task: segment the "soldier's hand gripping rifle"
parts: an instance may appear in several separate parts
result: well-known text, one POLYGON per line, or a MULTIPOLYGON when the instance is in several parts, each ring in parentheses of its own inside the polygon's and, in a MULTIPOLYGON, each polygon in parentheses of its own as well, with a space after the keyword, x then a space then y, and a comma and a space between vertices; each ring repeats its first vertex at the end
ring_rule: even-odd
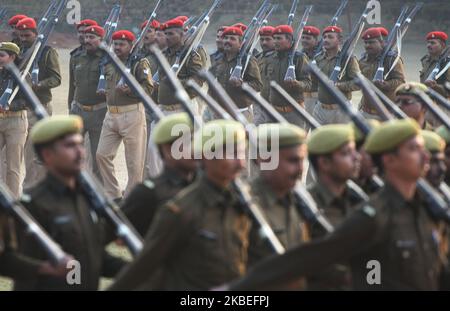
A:
MULTIPOLYGON (((163 1, 164 0, 158 0, 158 1, 146 21, 146 25, 145 26, 140 33, 138 37, 135 41, 131 49, 130 54, 127 60, 126 65, 127 71, 129 71, 130 73, 132 67, 135 62, 139 59, 145 36, 148 30, 150 29, 152 21, 156 18, 157 14, 157 11, 161 5, 163 1)), ((124 83, 124 79, 122 76, 118 83, 118 85, 123 85, 124 83)))
MULTIPOLYGON (((115 203, 103 193, 91 176, 86 171, 82 171, 79 176, 78 180, 87 198, 90 203, 90 207, 96 212, 110 222, 116 231, 116 235, 123 240, 128 247, 132 254, 136 254, 141 251, 143 244, 142 239, 115 203)), ((21 89, 38 120, 42 119, 48 116, 46 111, 36 96, 27 83, 21 80, 20 74, 17 68, 14 64, 8 64, 6 67, 11 73, 21 89)))
POLYGON ((0 182, 0 208, 15 219, 19 223, 25 228, 25 232, 31 235, 46 252, 53 264, 63 264, 69 257, 53 239, 48 234, 34 218, 23 205, 14 200, 12 196, 3 183, 0 182))
POLYGON ((335 83, 341 79, 352 56, 357 43, 359 39, 364 28, 365 24, 368 14, 371 9, 366 7, 352 31, 349 36, 345 41, 340 52, 338 54, 335 65, 334 69, 330 75, 329 79, 335 83))
MULTIPOLYGON (((348 3, 348 0, 342 0, 340 5, 337 10, 335 14, 332 18, 329 24, 331 26, 336 26, 339 19, 342 14, 348 3)), ((318 44, 314 52, 314 56, 316 56, 322 52, 323 44, 323 39, 321 39, 318 44)))
MULTIPOLYGON (((284 253, 285 249, 274 233, 258 206, 253 202, 249 193, 247 183, 239 178, 236 178, 232 183, 236 191, 240 196, 241 199, 259 225, 260 225, 263 232, 271 245, 278 254, 284 253)), ((157 59, 162 69, 167 76, 172 86, 176 90, 175 96, 183 106, 183 107, 190 117, 194 126, 194 130, 200 129, 201 124, 201 118, 197 117, 193 111, 191 105, 192 105, 190 101, 189 96, 176 76, 170 67, 170 65, 159 49, 155 46, 153 46, 152 51, 157 59)))
MULTIPOLYGON (((110 12, 110 13, 104 24, 105 35, 102 41, 111 49, 112 39, 112 34, 116 31, 119 21, 121 13, 121 9, 122 9, 120 5, 114 5, 110 12)), ((100 94, 106 93, 106 86, 105 67, 108 61, 108 57, 104 56, 100 61, 99 67, 100 74, 96 92, 100 94)))
MULTIPOLYGON (((424 179, 420 178, 417 183, 417 189, 419 193, 421 193, 423 197, 426 201, 428 210, 435 219, 443 220, 450 224, 450 210, 445 201, 437 191, 424 179)), ((381 115, 384 120, 390 120, 394 118, 394 115, 397 118, 404 119, 408 116, 394 103, 376 87, 366 78, 362 74, 358 75, 359 80, 365 82, 359 84, 364 88, 369 88, 373 90, 373 93, 369 92, 365 94, 370 96, 374 93, 378 96, 381 101, 375 100, 371 100, 372 105, 379 106, 383 104, 394 114, 386 113, 381 115)), ((439 114, 443 121, 444 119, 438 109, 433 110, 439 114)), ((378 107, 377 111, 384 111, 383 107, 378 107)), ((429 97, 427 102, 430 102, 429 97)), ((439 108, 434 106, 432 107, 439 108)))
POLYGON ((295 65, 295 60, 297 51, 303 32, 304 27, 305 27, 308 19, 313 7, 312 5, 308 6, 307 6, 304 12, 303 16, 297 29, 295 33, 296 36, 288 56, 288 66, 287 70, 285 74, 284 81, 292 81, 296 80, 295 65))
POLYGON ((264 15, 266 11, 270 6, 268 0, 265 0, 261 6, 256 13, 245 32, 242 40, 242 44, 237 57, 237 61, 236 65, 233 69, 230 76, 230 80, 234 79, 238 80, 242 79, 244 72, 244 64, 248 54, 247 54, 252 44, 257 32, 259 25, 258 21, 262 21, 264 15))
MULTIPOLYGON (((41 30, 38 35, 36 40, 25 57, 21 64, 21 68, 25 67, 22 71, 22 79, 24 79, 32 66, 31 78, 34 85, 39 84, 39 68, 38 64, 50 35, 58 21, 65 7, 67 0, 60 0, 59 2, 54 4, 53 7, 48 9, 50 16, 44 15, 43 19, 48 19, 49 21, 43 25, 41 30)), ((0 108, 4 110, 9 110, 9 107, 20 89, 16 86, 14 89, 14 79, 10 79, 4 92, 0 98, 0 108)))
POLYGON ((450 48, 447 48, 443 54, 440 57, 435 66, 426 79, 426 81, 437 81, 450 67, 450 48))

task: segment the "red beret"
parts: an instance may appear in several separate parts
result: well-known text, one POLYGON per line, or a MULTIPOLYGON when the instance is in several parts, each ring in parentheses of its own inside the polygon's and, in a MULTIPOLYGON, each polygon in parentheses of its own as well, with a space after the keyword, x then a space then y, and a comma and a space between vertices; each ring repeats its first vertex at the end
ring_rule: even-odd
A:
POLYGON ((16 24, 16 28, 19 30, 35 29, 37 28, 36 21, 32 18, 27 17, 27 18, 22 19, 16 24))
POLYGON ((272 36, 275 29, 274 27, 270 26, 265 26, 261 28, 259 32, 260 36, 272 36))
POLYGON ((10 18, 8 22, 8 25, 13 26, 14 26, 21 20, 25 18, 27 18, 27 16, 25 15, 18 14, 20 15, 16 15, 10 18))
POLYGON ((304 34, 315 36, 319 36, 320 34, 320 29, 314 26, 305 26, 303 30, 303 34, 304 34))
POLYGON ((186 16, 178 16, 174 19, 178 19, 182 21, 183 21, 183 23, 187 21, 189 18, 186 16))
POLYGON ((293 28, 291 26, 287 25, 280 25, 276 27, 275 28, 273 33, 276 34, 293 34, 293 28))
POLYGON ((377 38, 382 38, 382 34, 379 28, 369 28, 363 32, 362 37, 363 40, 367 40, 377 38))
MULTIPOLYGON (((156 20, 154 18, 151 23, 150 28, 152 28, 156 29, 160 27, 160 23, 156 20)), ((144 21, 141 25, 140 27, 142 31, 147 25, 148 21, 144 21)))
POLYGON ((389 32, 386 28, 382 27, 378 27, 378 29, 383 37, 387 37, 389 34, 389 32))
POLYGON ((131 32, 127 30, 121 30, 114 32, 112 36, 112 40, 121 40, 134 41, 135 39, 135 35, 131 32))
POLYGON ((242 23, 237 23, 233 25, 230 27, 235 27, 240 28, 244 33, 248 27, 244 24, 242 23))
POLYGON ((426 37, 426 40, 435 39, 439 39, 443 41, 446 41, 448 39, 448 35, 444 32, 438 31, 435 31, 428 33, 426 37))
POLYGON ((88 26, 96 26, 99 24, 94 20, 90 19, 86 19, 81 21, 77 24, 76 25, 77 30, 79 27, 83 26, 87 27, 88 26))
POLYGON ((105 32, 103 28, 97 25, 92 25, 94 26, 88 26, 84 31, 85 34, 89 34, 87 33, 98 35, 96 36, 103 37, 105 33, 105 32))
POLYGON ((166 22, 165 21, 165 25, 164 29, 175 28, 183 28, 184 22, 182 20, 178 19, 173 19, 166 22))
POLYGON ((243 32, 241 28, 235 27, 234 26, 230 26, 225 29, 222 34, 223 37, 227 35, 232 35, 243 36, 243 32))
POLYGON ((342 33, 342 29, 340 27, 336 26, 330 26, 326 27, 323 31, 322 34, 324 34, 328 32, 342 33))

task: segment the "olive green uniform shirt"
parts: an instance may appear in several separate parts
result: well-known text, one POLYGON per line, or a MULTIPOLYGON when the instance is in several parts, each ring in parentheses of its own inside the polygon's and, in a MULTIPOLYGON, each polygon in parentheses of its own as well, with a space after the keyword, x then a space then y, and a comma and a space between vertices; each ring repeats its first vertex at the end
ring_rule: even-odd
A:
POLYGON ((138 288, 145 281, 152 278, 159 268, 163 268, 164 272, 163 281, 158 288, 165 290, 206 290, 243 275, 246 270, 247 259, 248 237, 251 223, 233 192, 225 189, 220 189, 211 183, 206 177, 202 176, 195 182, 179 193, 175 198, 159 208, 152 225, 147 235, 144 248, 132 264, 127 267, 120 275, 110 289, 115 290, 130 290, 138 288))

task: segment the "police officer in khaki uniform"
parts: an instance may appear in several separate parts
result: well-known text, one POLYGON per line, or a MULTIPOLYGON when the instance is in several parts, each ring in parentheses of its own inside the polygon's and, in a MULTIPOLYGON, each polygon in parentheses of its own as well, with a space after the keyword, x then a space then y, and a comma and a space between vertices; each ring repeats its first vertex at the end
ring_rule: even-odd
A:
POLYGON ((146 237, 146 241, 143 251, 136 257, 135 261, 122 271, 110 289, 115 290, 129 290, 138 288, 145 281, 153 277, 157 269, 163 269, 163 279, 157 284, 148 284, 150 288, 166 290, 205 290, 243 275, 246 271, 248 238, 251 223, 236 195, 235 191, 231 186, 231 182, 237 177, 244 166, 245 142, 245 131, 242 125, 234 121, 215 120, 206 124, 194 137, 194 152, 202 156, 203 173, 198 180, 180 192, 170 201, 160 208, 146 237), (224 158, 213 157, 215 151, 229 155, 224 158), (233 148, 234 154, 227 148, 233 148), (214 133, 221 133, 216 137, 214 133), (214 142, 209 145, 207 141, 214 142))
MULTIPOLYGON (((302 48, 303 46, 302 52, 308 57, 308 61, 313 61, 315 56, 317 52, 319 42, 320 42, 319 38, 320 34, 320 29, 314 26, 304 26, 301 40, 302 48)), ((318 84, 316 80, 312 80, 312 86, 310 92, 304 92, 305 105, 305 109, 312 115, 316 103, 318 99, 318 84)))
MULTIPOLYGON (((268 62, 267 68, 266 79, 270 81, 276 81, 293 97, 300 106, 304 107, 304 101, 303 92, 311 89, 311 79, 306 70, 307 58, 304 54, 297 52, 294 58, 296 80, 289 79, 285 80, 285 76, 289 65, 289 55, 291 51, 294 39, 293 36, 294 33, 292 27, 287 25, 280 25, 275 28, 274 33, 274 37, 276 53, 268 62)), ((289 122, 301 127, 305 126, 303 121, 289 104, 275 91, 271 88, 270 93, 270 101, 274 108, 286 118, 289 122)))
MULTIPOLYGON (((257 62, 253 55, 251 56, 246 69, 243 73, 242 77, 234 78, 236 77, 231 78, 231 74, 234 68, 236 67, 238 54, 242 44, 243 32, 239 27, 228 27, 223 32, 224 52, 222 57, 215 62, 214 66, 210 69, 213 75, 217 78, 218 82, 222 85, 241 111, 250 122, 253 121, 252 101, 241 89, 242 83, 245 82, 249 84, 255 91, 259 92, 262 88, 262 82, 257 62)), ((244 62, 241 66, 245 66, 244 62)))
MULTIPOLYGON (((32 85, 34 91, 42 104, 50 115, 52 114, 52 108, 51 104, 52 96, 51 89, 58 87, 61 83, 61 77, 58 52, 50 46, 45 46, 41 57, 38 61, 39 72, 38 83, 32 85)), ((45 169, 40 165, 32 147, 29 137, 28 136, 25 148, 25 152, 26 174, 24 182, 24 189, 31 187, 45 176, 45 169)), ((22 46, 22 54, 26 54, 27 50, 32 47, 38 36, 36 23, 34 19, 30 18, 24 18, 17 23, 16 28, 18 29, 22 46)), ((28 110, 28 133, 37 120, 33 112, 28 110)))
POLYGON ((16 26, 19 21, 25 18, 27 18, 27 16, 22 14, 18 14, 11 17, 8 21, 8 25, 10 26, 11 30, 11 41, 20 47, 21 45, 20 37, 19 36, 19 32, 16 26))
MULTIPOLYGON (((5 170, 6 184, 14 197, 18 198, 21 191, 21 185, 24 174, 24 149, 27 136, 28 124, 26 108, 26 101, 20 93, 14 99, 8 109, 4 111, 0 106, 0 151, 5 147, 6 163, 5 170)), ((3 66, 9 63, 14 63, 18 66, 19 60, 20 48, 15 44, 11 42, 2 42, 0 45, 0 95, 4 92, 7 87, 9 79, 13 79, 11 75, 3 66)))
MULTIPOLYGON (((375 74, 378 68, 378 62, 383 53, 384 45, 384 39, 379 28, 369 28, 363 33, 362 38, 364 40, 365 54, 359 61, 359 66, 362 74, 370 80, 373 80, 375 74)), ((403 61, 400 57, 395 65, 394 64, 397 55, 391 51, 384 61, 384 75, 387 76, 383 81, 374 81, 374 83, 386 96, 392 100, 395 100, 395 92, 396 88, 405 82, 405 75, 403 61)), ((379 119, 377 111, 368 101, 365 96, 363 96, 360 105, 360 109, 365 117, 371 119, 379 119)))
MULTIPOLYGON (((275 51, 275 43, 273 37, 273 32, 275 28, 271 26, 264 26, 259 30, 261 52, 255 55, 258 65, 263 85, 261 92, 261 96, 269 102, 270 86, 270 81, 267 79, 265 79, 267 69, 267 65, 270 58, 274 55, 275 51)), ((269 122, 269 119, 259 105, 255 105, 253 108, 254 116, 254 123, 259 124, 269 122)))
POLYGON ((177 158, 172 152, 172 146, 182 140, 186 142, 188 148, 193 128, 192 123, 186 113, 177 113, 168 116, 159 121, 154 128, 152 134, 151 138, 159 150, 163 163, 163 170, 161 174, 155 178, 146 180, 141 184, 137 185, 123 203, 122 208, 127 217, 142 236, 146 234, 158 207, 163 203, 172 198, 182 189, 188 186, 194 180, 195 172, 197 167, 196 162, 188 152, 188 157, 177 158), (183 131, 180 134, 171 132, 178 128, 183 131))
POLYGON ((89 148, 92 161, 92 170, 96 177, 101 181, 101 175, 95 160, 102 128, 102 124, 106 114, 106 99, 104 94, 97 93, 97 86, 100 74, 100 64, 105 53, 98 48, 104 35, 104 31, 102 27, 98 26, 89 26, 85 29, 84 40, 85 40, 84 49, 80 52, 72 59, 73 73, 73 99, 71 103, 71 113, 76 114, 82 117, 84 125, 83 131, 89 135, 90 148, 89 148))
MULTIPOLYGON (((177 54, 181 52, 185 47, 183 41, 184 32, 183 30, 184 22, 179 19, 173 19, 166 22, 163 27, 167 40, 167 48, 164 53, 170 65, 174 64, 176 60, 177 54)), ((175 97, 175 93, 172 86, 164 73, 160 68, 159 72, 158 103, 162 111, 169 113, 182 112, 183 110, 181 105, 175 97)), ((183 83, 190 79, 193 79, 202 86, 203 81, 197 77, 197 74, 200 70, 205 68, 204 62, 198 52, 194 51, 193 50, 182 67, 179 71, 178 76, 179 80, 183 83)), ((192 92, 188 92, 192 100, 195 96, 192 92)))
MULTIPOLYGON (((317 65, 326 76, 330 76, 334 68, 335 68, 342 41, 342 29, 336 26, 329 26, 324 29, 322 33, 323 39, 323 46, 324 50, 315 59, 317 65)), ((318 122, 322 124, 339 123, 347 123, 349 120, 348 116, 343 113, 337 104, 334 104, 332 98, 320 83, 318 85, 318 102, 314 108, 313 115, 318 122)), ((353 91, 357 91, 359 88, 355 81, 356 75, 360 70, 356 58, 352 55, 345 70, 342 75, 342 78, 335 83, 336 87, 351 101, 353 91)), ((318 79, 312 77, 313 81, 318 79)))
POLYGON ((85 48, 85 31, 87 27, 93 26, 97 26, 97 22, 93 20, 89 19, 85 19, 76 24, 77 31, 77 35, 80 45, 76 48, 70 52, 69 71, 69 81, 68 104, 68 108, 70 112, 71 106, 73 100, 75 87, 74 82, 74 65, 73 63, 75 58, 81 54, 85 48))
MULTIPOLYGON (((439 31, 435 31, 428 33, 426 37, 428 54, 421 58, 422 69, 420 71, 420 81, 429 87, 430 87, 445 97, 450 97, 450 94, 445 87, 445 83, 450 81, 450 68, 444 71, 445 67, 450 61, 449 47, 447 45, 448 36, 445 32, 439 31), (439 66, 439 72, 435 74, 441 74, 439 78, 431 79, 430 74, 439 66)), ((433 126, 437 126, 441 123, 431 113, 427 113, 426 118, 433 126)))
POLYGON ((215 61, 222 57, 223 51, 223 31, 229 26, 221 26, 217 29, 216 36, 216 44, 217 50, 213 53, 210 55, 211 65, 212 66, 214 65, 215 61))
MULTIPOLYGON (((311 132, 308 142, 308 153, 309 161, 316 174, 317 178, 316 182, 309 187, 310 192, 320 209, 333 226, 336 226, 343 222, 354 210, 354 206, 359 202, 351 194, 346 184, 349 179, 357 177, 360 165, 360 156, 355 147, 354 134, 352 127, 349 125, 342 125, 334 124, 321 127, 311 132)), ((341 263, 332 266, 321 273, 312 277, 308 281, 310 290, 349 290, 351 287, 351 276, 347 264, 341 263)), ((326 233, 323 228, 315 224, 311 224, 311 238, 316 239, 324 236, 326 233)))
POLYGON ((444 159, 446 167, 447 167, 444 178, 445 183, 450 184, 450 135, 450 131, 446 127, 442 125, 435 130, 436 133, 445 141, 446 145, 444 149, 444 155, 445 155, 444 159))
MULTIPOLYGON (((66 253, 70 254, 79 262, 80 274, 80 282, 72 284, 63 278, 37 276, 25 281, 16 281, 15 290, 97 290, 99 283, 100 276, 112 277, 120 270, 124 263, 121 259, 113 257, 106 252, 104 242, 104 219, 93 210, 79 183, 79 175, 83 166, 84 148, 82 133, 82 119, 78 116, 54 116, 40 121, 35 125, 30 135, 37 153, 47 169, 47 177, 23 196, 22 203, 49 234, 62 248, 66 253)), ((45 254, 36 242, 25 235, 20 241, 20 250, 26 255, 36 258, 44 258, 45 254)))
MULTIPOLYGON (((103 181, 106 193, 115 200, 120 201, 123 196, 116 175, 113 161, 119 147, 120 143, 124 142, 126 163, 128 172, 128 180, 125 192, 125 197, 136 184, 142 182, 143 176, 146 144, 147 140, 145 112, 139 97, 132 92, 129 86, 119 83, 121 75, 110 62, 105 68, 105 74, 107 82, 106 100, 108 109, 103 124, 96 156, 97 162, 103 181)), ((126 62, 129 56, 133 42, 135 38, 134 34, 126 30, 115 31, 112 37, 115 53, 122 62, 126 62)), ((147 94, 151 94, 153 87, 152 75, 147 58, 142 58, 131 65, 131 72, 147 94)))
POLYGON ((351 264, 354 289, 359 290, 437 290, 439 285, 438 252, 434 238, 432 222, 425 208, 423 199, 416 189, 417 180, 421 177, 428 162, 428 156, 425 150, 419 127, 415 121, 409 119, 390 121, 373 130, 367 139, 365 149, 374 157, 377 164, 384 174, 386 183, 384 187, 346 220, 331 234, 324 238, 293 249, 281 256, 273 257, 256 266, 245 278, 225 287, 234 290, 252 290, 277 287, 301 276, 310 275, 323 270, 327 265, 342 260, 349 260, 351 264), (370 260, 376 260, 381 268, 379 278, 380 284, 367 281, 367 267, 370 260))
MULTIPOLYGON (((260 170, 260 174, 252 183, 252 194, 256 202, 261 208, 279 240, 286 249, 292 248, 310 239, 304 220, 299 212, 293 190, 303 172, 303 162, 306 158, 307 152, 305 132, 293 124, 267 124, 259 125, 258 130, 259 147, 267 151, 274 145, 280 149, 271 149, 272 156, 258 162, 268 164, 278 156, 278 160, 275 168, 260 170)), ((259 227, 253 225, 250 232, 248 256, 248 265, 252 266, 263 259, 274 254, 274 250, 261 235, 259 227)), ((306 284, 304 278, 290 284, 284 289, 304 289, 306 284)))

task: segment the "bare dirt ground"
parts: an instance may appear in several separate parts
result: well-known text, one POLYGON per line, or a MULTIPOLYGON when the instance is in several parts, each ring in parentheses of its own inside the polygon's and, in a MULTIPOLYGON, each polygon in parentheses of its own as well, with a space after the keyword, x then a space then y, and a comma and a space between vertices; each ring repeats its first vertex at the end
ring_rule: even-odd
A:
MULTIPOLYGON (((68 74, 69 54, 71 49, 65 48, 60 48, 58 51, 60 56, 60 60, 62 75, 62 85, 59 87, 53 90, 53 102, 54 114, 67 114, 68 74)), ((420 59, 426 52, 425 44, 411 43, 405 42, 402 53, 404 56, 406 70, 407 80, 412 81, 416 81, 419 79, 420 59)), ((122 187, 125 187, 127 180, 127 172, 125 162, 124 151, 123 144, 119 150, 116 159, 114 161, 118 178, 122 187)), ((129 258, 129 254, 122 248, 111 245, 108 249, 114 253, 129 258)), ((0 278, 0 290, 11 290, 11 283, 8 279, 0 278)), ((355 92, 352 101, 355 106, 359 101, 361 97, 360 92, 355 92)), ((362 48, 360 45, 355 54, 359 57, 362 53, 362 48)), ((101 287, 104 288, 111 280, 103 280, 101 287)), ((208 50, 212 53, 214 46, 207 46, 211 48, 208 50)))

